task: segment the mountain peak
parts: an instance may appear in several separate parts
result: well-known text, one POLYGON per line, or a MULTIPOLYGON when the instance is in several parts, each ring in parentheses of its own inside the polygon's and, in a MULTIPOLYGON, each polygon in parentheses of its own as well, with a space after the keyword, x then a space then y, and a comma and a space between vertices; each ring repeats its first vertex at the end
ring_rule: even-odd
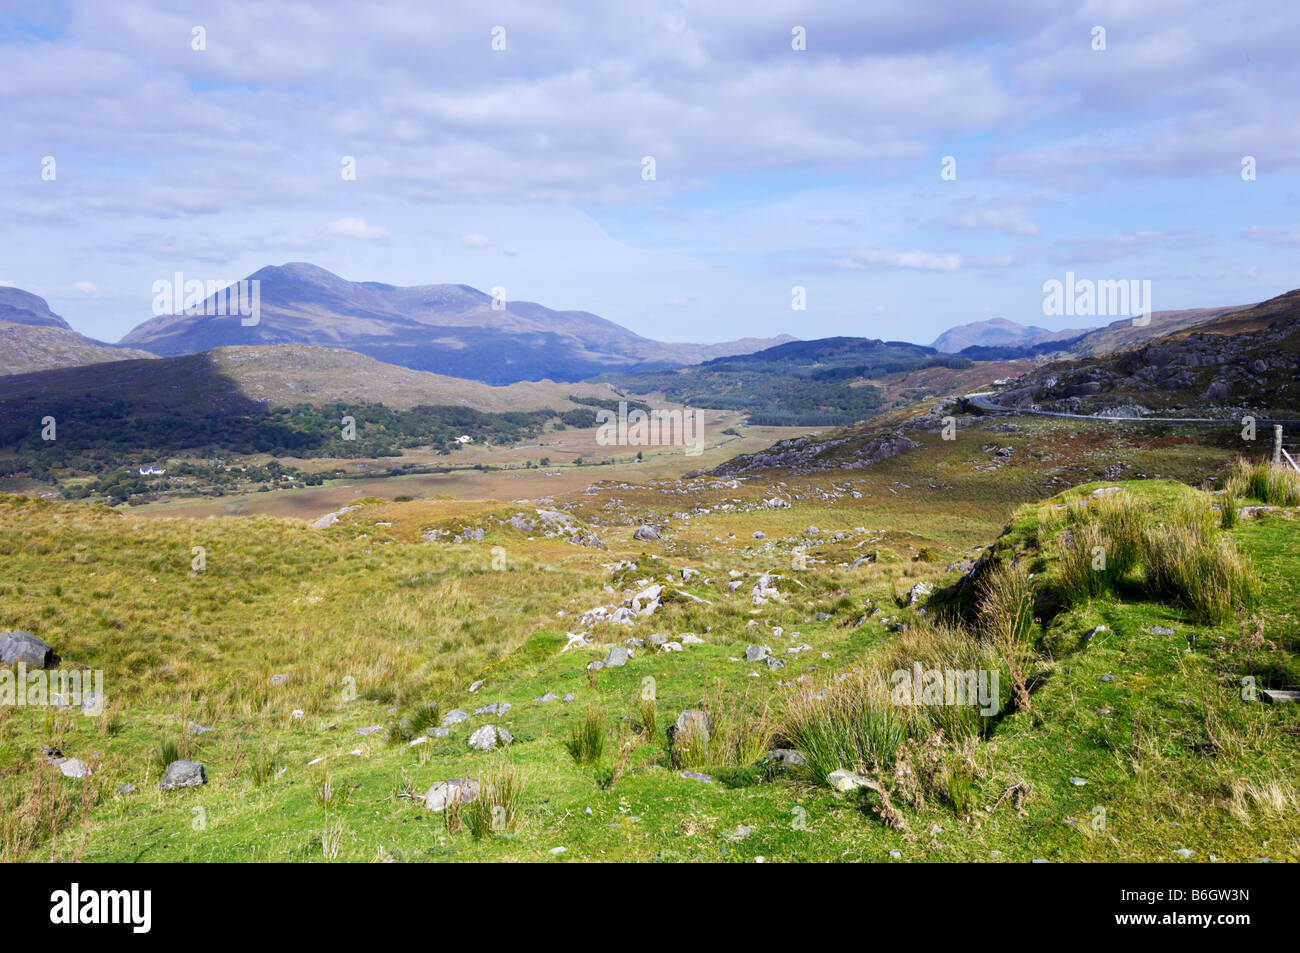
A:
POLYGON ((16 287, 0 286, 0 320, 19 324, 56 327, 70 329, 68 323, 60 316, 51 311, 45 299, 16 287))

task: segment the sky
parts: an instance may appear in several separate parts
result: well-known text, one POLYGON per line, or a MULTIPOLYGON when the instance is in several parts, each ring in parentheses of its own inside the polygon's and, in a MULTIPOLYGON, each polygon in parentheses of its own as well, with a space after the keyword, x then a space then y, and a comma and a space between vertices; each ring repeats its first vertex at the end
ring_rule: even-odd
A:
POLYGON ((0 281, 40 294, 80 332, 113 342, 150 315, 156 280, 236 280, 270 264, 307 260, 348 278, 408 285, 458 282, 563 309, 590 310, 655 340, 713 342, 754 335, 858 336, 928 343, 949 326, 996 317, 1057 329, 1105 324, 1112 318, 1044 315, 1044 283, 1054 279, 1149 280, 1155 310, 1257 302, 1300 286, 1300 70, 1295 66, 1300 14, 1296 0, 1148 0, 793 3, 753 0, 737 3, 263 2, 0 2, 0 281))

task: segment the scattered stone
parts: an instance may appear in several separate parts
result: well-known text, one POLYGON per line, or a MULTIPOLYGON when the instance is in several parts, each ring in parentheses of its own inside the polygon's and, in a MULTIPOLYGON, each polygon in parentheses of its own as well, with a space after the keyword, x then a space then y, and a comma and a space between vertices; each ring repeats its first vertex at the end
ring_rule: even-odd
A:
POLYGON ((567 693, 563 696, 562 701, 567 704, 571 703, 575 700, 575 696, 571 693, 567 693))
POLYGON ((838 769, 830 774, 826 779, 833 789, 841 793, 847 793, 861 788, 865 788, 875 791, 880 791, 879 785, 873 780, 844 769, 838 769))
POLYGON ((1084 636, 1084 641, 1086 642, 1090 641, 1099 634, 1109 631, 1107 627, 1103 624, 1099 624, 1084 636))
POLYGON ((567 848, 563 846, 558 846, 550 849, 548 853, 554 856, 558 856, 559 855, 567 852, 567 848))
POLYGON ((498 701, 475 710, 474 715, 503 715, 513 707, 511 703, 507 703, 498 701))
POLYGON ((1294 703, 1300 703, 1300 691, 1293 690, 1269 689, 1267 690, 1261 690, 1260 695, 1265 702, 1271 704, 1294 703))
POLYGON ((192 735, 198 736, 214 730, 210 727, 203 726, 195 722, 191 721, 187 725, 187 731, 192 735))
POLYGON ((66 777, 78 779, 88 777, 92 774, 88 765, 83 761, 77 758, 68 758, 60 761, 58 766, 62 774, 66 777))
POLYGON ((767 752, 767 758, 771 761, 775 763, 787 766, 800 766, 806 763, 804 756, 798 750, 785 748, 776 748, 767 752))
POLYGON ((1162 626, 1152 626, 1145 630, 1149 633, 1155 635, 1164 636, 1176 634, 1174 628, 1162 626))
POLYGON ((889 851, 889 855, 891 859, 901 859, 902 855, 901 851, 894 849, 889 851))
POLYGON ((755 662, 771 656, 771 647, 764 645, 749 645, 745 651, 745 660, 749 662, 755 662))
POLYGON ((300 709, 294 709, 291 713, 291 718, 296 719, 300 719, 305 716, 305 712, 300 709))
POLYGON ((558 700, 558 696, 553 693, 548 691, 548 692, 541 696, 535 698, 534 701, 541 703, 549 703, 558 700))
POLYGON ((21 662, 29 669, 43 669, 54 665, 54 653, 49 645, 37 637, 25 631, 16 630, 0 633, 0 663, 7 665, 15 665, 21 662))
POLYGON ((654 527, 647 525, 642 525, 633 532, 632 537, 634 540, 645 541, 656 541, 660 539, 660 534, 654 527))
POLYGON ((450 736, 450 728, 446 727, 433 727, 427 733, 427 737, 432 738, 445 738, 450 736))
POLYGON ((503 747, 513 743, 514 738, 507 730, 499 726, 489 724, 479 728, 469 737, 469 746, 475 750, 484 751, 492 751, 499 747, 503 747))
POLYGON ((289 682, 291 677, 290 673, 280 673, 271 675, 269 682, 272 686, 279 687, 289 682))
POLYGON ((179 760, 171 763, 159 783, 159 791, 168 791, 188 787, 206 785, 206 777, 203 765, 196 762, 185 760, 179 760))
POLYGON ((1088 783, 1087 779, 1080 777, 1074 776, 1069 778, 1069 783, 1075 786, 1086 786, 1088 783))
POLYGON ((468 713, 458 709, 452 709, 445 714, 440 726, 447 728, 455 724, 466 721, 471 717, 468 713))
POLYGON ((424 797, 426 808, 431 811, 443 811, 450 803, 470 803, 478 798, 480 791, 480 782, 474 779, 454 778, 434 783, 424 797))
POLYGON ((712 726, 711 718, 707 712, 693 709, 682 711, 675 721, 671 731, 672 738, 675 744, 679 738, 686 739, 688 743, 701 744, 707 744, 711 736, 712 726))
POLYGON ((679 638, 682 645, 690 645, 705 644, 705 640, 691 633, 685 633, 679 638))
POLYGON ((1186 848, 1183 848, 1172 851, 1184 859, 1189 859, 1195 854, 1194 850, 1186 848))
POLYGON ((933 588, 929 583, 923 582, 919 582, 913 586, 909 592, 908 605, 915 605, 930 594, 933 588))
POLYGON ((631 656, 631 650, 621 646, 612 647, 607 657, 603 662, 603 666, 607 668, 614 667, 620 667, 626 664, 631 656))
POLYGON ((375 734, 384 730, 384 726, 380 725, 370 725, 356 730, 355 734, 362 736, 369 736, 375 734))
POLYGON ((131 783, 125 783, 117 785, 116 793, 124 795, 132 793, 136 790, 136 786, 131 783))
POLYGON ((468 690, 470 693, 474 693, 484 684, 484 680, 477 680, 471 684, 468 690))
POLYGON ((683 778, 712 784, 713 780, 712 776, 703 773, 690 771, 684 771, 679 775, 683 778))

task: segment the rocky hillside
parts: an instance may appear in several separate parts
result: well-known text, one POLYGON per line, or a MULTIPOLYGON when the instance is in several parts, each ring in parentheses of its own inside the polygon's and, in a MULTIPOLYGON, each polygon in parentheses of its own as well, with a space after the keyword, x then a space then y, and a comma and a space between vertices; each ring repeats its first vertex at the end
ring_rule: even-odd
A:
POLYGON ((1300 394, 1300 291, 1293 291, 1246 310, 1234 311, 1143 345, 1103 357, 1048 364, 1017 381, 1015 386, 998 394, 995 400, 1003 406, 1071 413, 1123 416, 1154 414, 1229 418, 1245 414, 1283 417, 1296 416, 1300 394))

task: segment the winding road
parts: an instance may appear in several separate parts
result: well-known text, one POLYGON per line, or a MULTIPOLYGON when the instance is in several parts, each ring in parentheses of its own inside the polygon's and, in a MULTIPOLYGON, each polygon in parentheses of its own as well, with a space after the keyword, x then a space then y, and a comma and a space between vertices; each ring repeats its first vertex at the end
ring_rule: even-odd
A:
MULTIPOLYGON (((1173 423, 1211 424, 1236 427, 1241 426, 1241 420, 1234 418, 1143 417, 1098 416, 1018 408, 1006 407, 987 399, 995 392, 978 392, 964 395, 964 399, 977 409, 999 413, 1036 415, 1098 422, 1173 423)), ((1280 424, 1288 428, 1300 427, 1300 420, 1263 418, 1255 418, 1256 426, 1268 426, 1280 424)))

